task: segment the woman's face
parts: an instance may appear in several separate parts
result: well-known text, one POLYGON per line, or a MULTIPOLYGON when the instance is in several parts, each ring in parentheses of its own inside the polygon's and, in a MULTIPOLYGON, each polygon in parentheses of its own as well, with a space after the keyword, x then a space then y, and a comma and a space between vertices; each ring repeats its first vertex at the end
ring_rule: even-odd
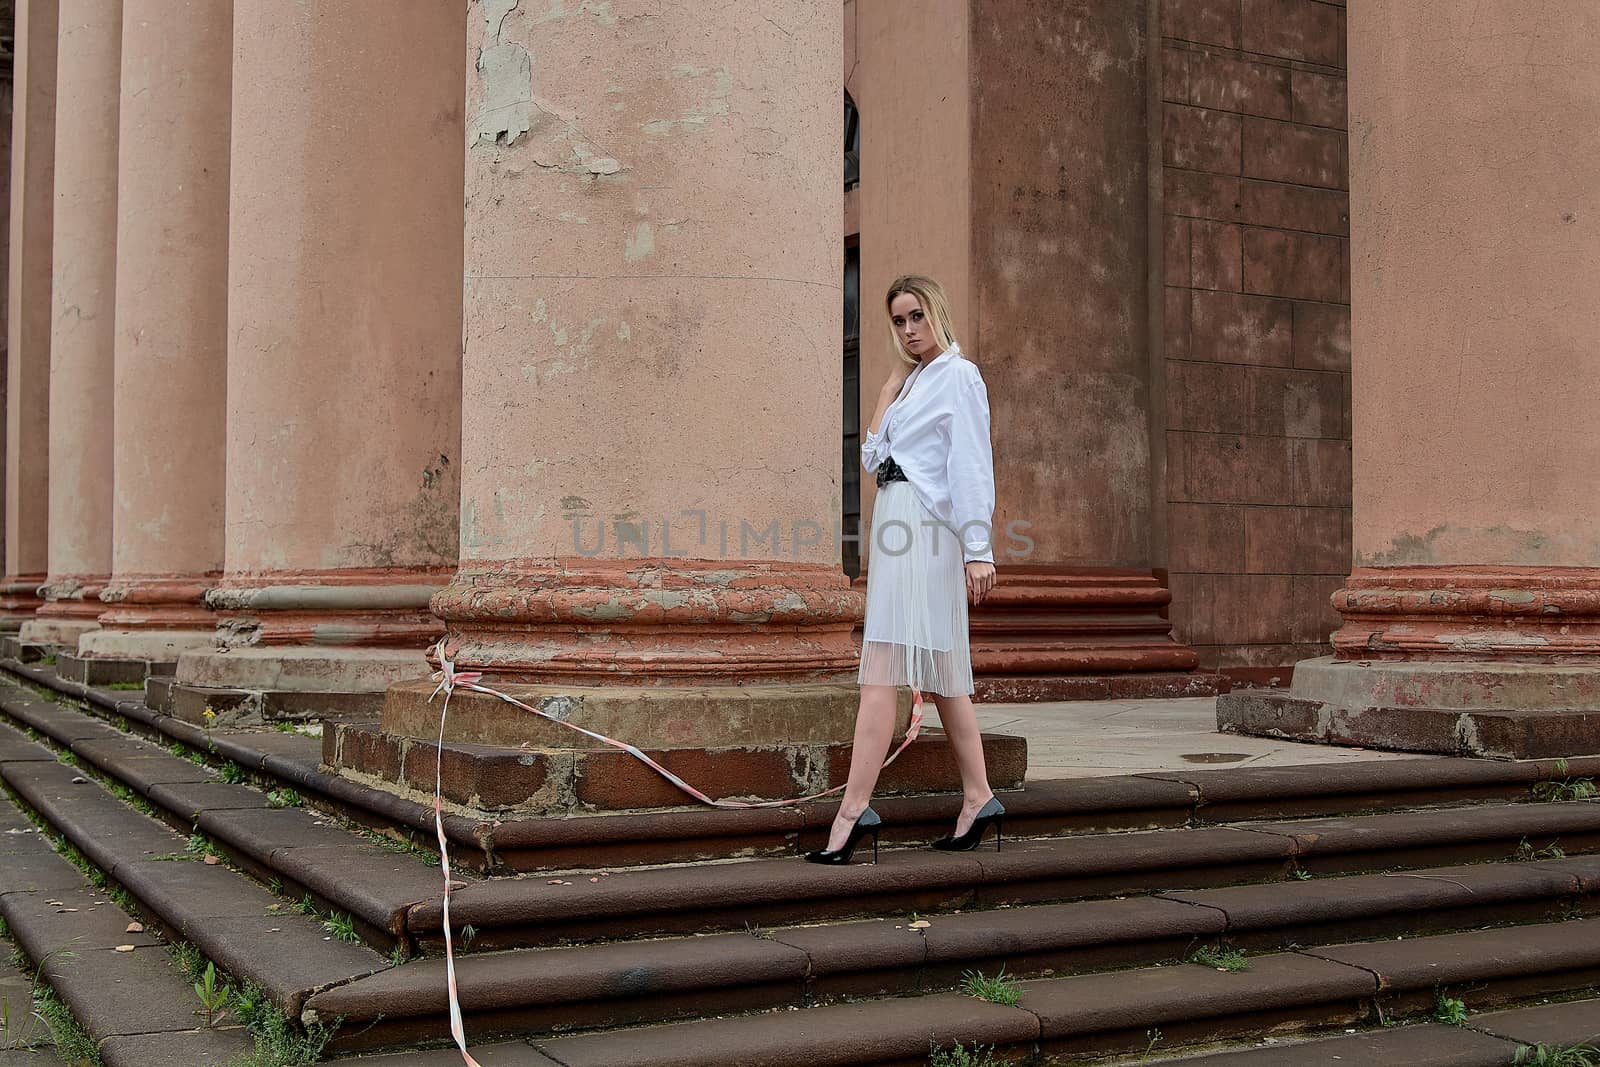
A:
POLYGON ((920 362, 937 355, 942 349, 934 338, 932 329, 918 298, 910 293, 900 293, 891 301, 890 308, 891 319, 895 331, 907 351, 920 362))

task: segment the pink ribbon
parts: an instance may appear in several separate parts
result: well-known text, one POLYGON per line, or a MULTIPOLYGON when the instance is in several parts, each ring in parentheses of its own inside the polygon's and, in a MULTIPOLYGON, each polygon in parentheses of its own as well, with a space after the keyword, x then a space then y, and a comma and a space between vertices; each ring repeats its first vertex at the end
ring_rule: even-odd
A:
MULTIPOLYGON (((450 899, 452 888, 465 883, 453 883, 450 874, 447 841, 442 820, 442 754, 450 698, 457 689, 483 693, 606 745, 627 752, 696 800, 713 807, 743 809, 785 807, 813 801, 844 790, 844 784, 807 796, 783 800, 750 802, 713 799, 632 745, 570 723, 481 683, 482 672, 458 672, 445 653, 445 643, 443 639, 433 649, 441 668, 431 676, 438 684, 428 701, 444 693, 436 758, 435 821, 444 881, 442 916, 445 945, 451 1033, 467 1067, 482 1067, 468 1052, 455 968, 450 918, 450 899)), ((914 688, 911 719, 903 741, 885 760, 883 767, 887 768, 917 739, 924 718, 922 693, 914 688)))

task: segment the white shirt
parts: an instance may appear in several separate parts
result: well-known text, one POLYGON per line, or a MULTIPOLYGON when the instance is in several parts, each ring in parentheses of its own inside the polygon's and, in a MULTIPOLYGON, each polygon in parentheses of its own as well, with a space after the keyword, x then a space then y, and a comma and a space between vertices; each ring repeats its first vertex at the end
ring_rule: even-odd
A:
POLYGON ((991 529, 995 498, 987 389, 976 366, 964 358, 954 341, 942 354, 914 368, 896 400, 887 410, 879 433, 867 429, 861 451, 864 470, 874 473, 886 457, 893 456, 929 513, 956 533, 964 548, 964 562, 979 561, 993 562, 991 529))

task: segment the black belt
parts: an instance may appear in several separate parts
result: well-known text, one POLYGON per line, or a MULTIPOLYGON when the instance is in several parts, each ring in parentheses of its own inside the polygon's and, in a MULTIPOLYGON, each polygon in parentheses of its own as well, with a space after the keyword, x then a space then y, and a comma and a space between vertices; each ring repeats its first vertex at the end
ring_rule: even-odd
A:
POLYGON ((882 462, 876 472, 877 487, 881 488, 891 482, 909 480, 905 473, 892 457, 886 457, 882 462))

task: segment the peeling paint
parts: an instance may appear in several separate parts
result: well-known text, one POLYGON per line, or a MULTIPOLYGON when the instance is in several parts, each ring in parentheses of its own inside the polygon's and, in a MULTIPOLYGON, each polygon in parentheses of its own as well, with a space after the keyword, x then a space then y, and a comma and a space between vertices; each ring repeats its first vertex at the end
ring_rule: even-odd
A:
POLYGON ((532 60, 527 50, 517 43, 500 39, 505 19, 518 6, 519 0, 485 0, 486 44, 480 53, 476 66, 483 83, 482 101, 474 130, 474 145, 486 143, 511 145, 531 130, 533 105, 532 60))
POLYGON ((1515 566, 1592 566, 1600 564, 1600 537, 1547 534, 1541 531, 1500 526, 1474 528, 1454 525, 1439 525, 1421 534, 1404 532, 1391 536, 1389 548, 1374 552, 1362 551, 1359 544, 1353 558, 1356 566, 1375 567, 1449 564, 1471 559, 1482 559, 1515 566))
POLYGON ((628 262, 634 263, 653 255, 655 250, 654 232, 650 222, 641 222, 635 226, 627 238, 625 246, 625 257, 628 262))
POLYGON ((677 131, 687 132, 705 128, 711 119, 725 117, 729 114, 728 98, 733 88, 733 75, 726 67, 715 70, 683 64, 673 68, 672 73, 678 77, 705 80, 709 75, 710 83, 700 101, 676 118, 655 118, 640 125, 643 132, 651 136, 662 137, 677 131))
POLYGON ((582 0, 570 11, 565 0, 547 0, 547 8, 542 14, 530 15, 529 22, 536 25, 557 20, 585 15, 590 15, 603 25, 609 27, 614 27, 618 21, 613 9, 613 0, 582 0))
POLYGON ((1437 642, 1454 652, 1483 652, 1494 651, 1501 652, 1513 647, 1537 651, 1549 645, 1548 638, 1535 634, 1526 634, 1505 630, 1462 633, 1439 633, 1434 637, 1437 642))

